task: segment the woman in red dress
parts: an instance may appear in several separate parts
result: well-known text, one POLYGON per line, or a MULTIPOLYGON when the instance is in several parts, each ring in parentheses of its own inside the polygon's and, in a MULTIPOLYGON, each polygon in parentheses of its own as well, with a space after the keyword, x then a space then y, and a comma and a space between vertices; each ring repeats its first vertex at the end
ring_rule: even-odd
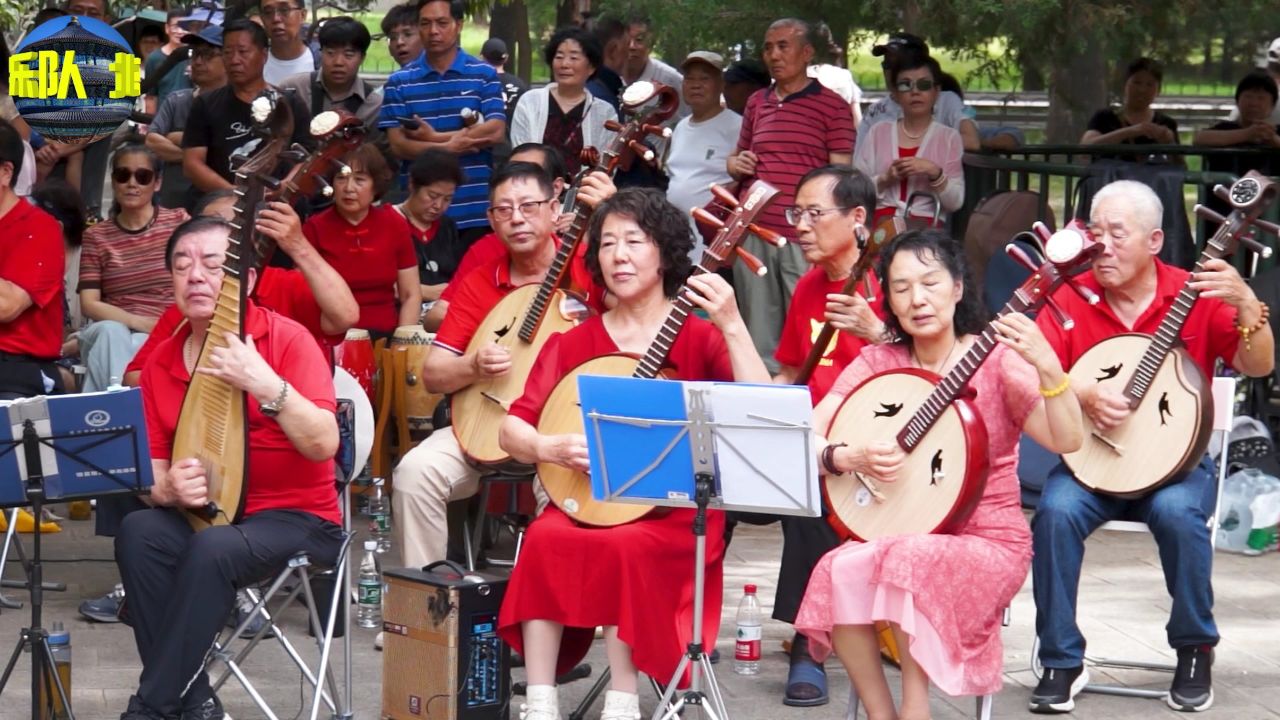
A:
MULTIPOLYGON (((813 655, 821 661, 833 650, 846 668, 870 720, 919 720, 930 717, 928 688, 931 682, 950 695, 991 695, 1002 687, 1003 655, 999 631, 1002 612, 1025 580, 1031 557, 1030 529, 1020 508, 1017 472, 1018 442, 1023 431, 1055 454, 1078 450, 1083 438, 1081 410, 1058 358, 1032 319, 1012 312, 993 322, 998 344, 969 381, 989 440, 989 473, 983 496, 966 524, 953 534, 898 535, 865 542, 848 542, 824 556, 812 574, 794 627, 810 638, 813 655), (875 621, 889 622, 901 654, 902 681, 901 706, 895 709, 880 660, 875 621)), ((918 368, 944 376, 962 360, 984 331, 981 302, 969 283, 963 251, 944 231, 928 230, 900 234, 881 252, 879 272, 885 287, 886 322, 896 340, 862 349, 814 411, 814 427, 827 427, 846 396, 873 375, 899 368, 918 368)), ((900 480, 905 454, 896 443, 880 441, 827 448, 821 439, 820 463, 827 474, 854 471, 883 483, 900 480)))
MULTIPOLYGON (((529 692, 522 720, 560 720, 555 678, 583 658, 598 626, 603 627, 612 681, 602 716, 603 720, 635 720, 639 713, 638 671, 664 681, 671 676, 689 639, 692 625, 694 538, 690 531, 694 510, 656 511, 635 522, 611 528, 581 527, 555 506, 548 506, 530 527, 501 609, 500 636, 525 656, 529 692)), ((645 354, 671 310, 671 302, 689 273, 692 241, 686 218, 657 191, 632 189, 620 192, 597 208, 590 227, 586 264, 598 284, 603 283, 618 301, 616 307, 551 340, 544 347, 526 385, 525 395, 512 407, 502 429, 502 446, 522 462, 551 462, 584 472, 590 468, 584 435, 541 436, 536 429, 546 398, 557 382, 584 361, 609 353, 645 354)), ((688 278, 689 297, 711 317, 711 323, 690 315, 675 339, 667 363, 678 379, 766 382, 770 379, 738 312, 732 289, 713 272, 688 278)), ((720 618, 724 514, 713 510, 709 515, 703 643, 714 645, 720 618)))

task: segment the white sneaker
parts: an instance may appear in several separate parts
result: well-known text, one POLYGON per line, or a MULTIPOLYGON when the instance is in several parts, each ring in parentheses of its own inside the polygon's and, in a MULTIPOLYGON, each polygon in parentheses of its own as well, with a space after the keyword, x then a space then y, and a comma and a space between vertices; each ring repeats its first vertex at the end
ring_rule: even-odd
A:
POLYGON ((641 716, 639 705, 639 699, 638 694, 610 690, 606 692, 604 707, 601 714, 601 720, 639 720, 641 716))
POLYGON ((380 651, 383 649, 384 637, 384 631, 379 631, 376 635, 374 641, 374 645, 375 649, 380 651))
POLYGON ((519 720, 560 720, 558 701, 558 687, 550 685, 528 685, 526 692, 526 703, 521 705, 519 720))

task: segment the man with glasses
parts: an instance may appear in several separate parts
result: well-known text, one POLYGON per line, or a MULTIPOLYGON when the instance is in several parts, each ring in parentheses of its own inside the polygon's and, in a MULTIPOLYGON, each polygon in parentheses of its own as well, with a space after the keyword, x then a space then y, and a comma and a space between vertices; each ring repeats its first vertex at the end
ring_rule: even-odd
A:
POLYGON ((223 28, 212 24, 197 33, 189 33, 183 39, 183 44, 190 48, 190 76, 195 89, 182 89, 167 95, 160 104, 146 136, 145 144, 165 162, 160 198, 161 205, 168 208, 187 207, 193 199, 191 193, 192 181, 183 173, 183 137, 195 98, 225 85, 226 73, 222 58, 223 28))
MULTIPOLYGON (((234 186, 229 157, 252 139, 251 103, 267 85, 263 77, 263 69, 267 62, 267 34, 263 28, 249 20, 241 19, 230 22, 223 30, 222 58, 229 84, 196 97, 191 109, 188 125, 183 137, 183 169, 198 194, 234 186)), ((294 121, 291 141, 310 147, 314 144, 309 133, 310 111, 297 97, 285 94, 286 101, 290 103, 294 121)))
POLYGON ((418 27, 418 14, 415 4, 408 2, 392 7, 384 16, 380 28, 388 43, 388 51, 401 69, 418 58, 423 54, 423 46, 418 27))
MULTIPOLYGON (((824 324, 829 321, 837 328, 807 382, 815 406, 826 394, 840 374, 866 345, 882 341, 885 329, 880 285, 873 271, 852 295, 844 294, 843 287, 861 254, 857 238, 868 236, 867 224, 876 203, 875 186, 865 175, 847 166, 827 165, 808 172, 799 182, 794 206, 785 209, 785 218, 793 227, 794 241, 812 267, 798 282, 789 307, 775 357, 781 368, 773 381, 793 385, 824 324)), ((819 559, 840 542, 825 517, 809 518, 781 517, 784 542, 773 613, 774 619, 793 624, 811 574, 819 559)), ((810 656, 808 638, 798 633, 792 639, 790 665, 783 701, 785 705, 806 707, 828 703, 827 681, 824 667, 810 656)))
MULTIPOLYGON (((920 37, 907 33, 893 33, 886 43, 874 46, 872 55, 881 56, 886 88, 891 91, 867 109, 857 130, 857 137, 860 142, 868 137, 871 127, 880 122, 893 121, 902 116, 902 108, 892 97, 890 69, 901 53, 917 53, 928 56, 928 46, 920 37)), ((977 124, 972 118, 962 98, 954 92, 942 90, 934 107, 934 119, 939 123, 956 130, 960 133, 966 152, 981 150, 981 142, 977 124)), ((929 58, 935 79, 942 76, 942 71, 936 60, 929 58)))
POLYGON ((270 51, 263 73, 265 81, 269 84, 278 86, 287 79, 300 73, 308 73, 316 69, 316 59, 302 38, 302 28, 306 13, 305 0, 261 0, 261 17, 270 36, 270 51))
MULTIPOLYGON (((829 164, 849 165, 854 147, 854 129, 847 102, 806 73, 815 53, 809 24, 791 17, 775 21, 766 32, 762 54, 774 84, 755 93, 748 100, 735 153, 728 158, 727 169, 732 177, 741 182, 745 194, 755 178, 767 182, 780 190, 778 200, 761 214, 757 223, 786 237, 793 237, 792 229, 783 216, 783 209, 794 203, 796 184, 809 170, 829 164)), ((735 285, 743 315, 755 344, 772 372, 779 370, 773 355, 782 329, 784 314, 800 276, 808 269, 801 250, 792 243, 778 249, 751 235, 744 246, 763 261, 769 273, 759 279, 741 263, 734 264, 735 285)))
MULTIPOLYGON (((674 88, 682 88, 683 76, 679 71, 651 54, 652 37, 648 18, 641 15, 634 15, 627 20, 627 57, 622 74, 623 79, 627 85, 640 81, 647 81, 665 84, 674 88)), ((689 108, 682 99, 680 107, 673 119, 678 120, 689 114, 689 108)))
POLYGON ((507 120, 503 104, 502 85, 493 66, 460 50, 459 41, 463 25, 464 9, 463 0, 420 0, 418 8, 419 27, 425 51, 421 62, 413 62, 390 76, 385 86, 379 125, 387 134, 392 153, 402 161, 396 201, 403 198, 407 183, 407 164, 427 149, 441 149, 458 155, 466 180, 458 189, 447 213, 457 224, 464 240, 470 242, 488 232, 486 184, 492 171, 492 146, 504 141, 507 120))
MULTIPOLYGON (((480 266, 461 278, 454 300, 437 333, 422 370, 423 382, 430 392, 454 393, 483 378, 505 375, 512 367, 510 352, 495 343, 468 353, 472 337, 491 310, 510 292, 521 285, 541 282, 549 269, 558 245, 553 232, 558 211, 552 179, 540 165, 514 161, 494 174, 487 214, 508 252, 480 266)), ((419 567, 445 558, 448 534, 446 507, 449 501, 470 497, 478 490, 481 471, 468 463, 452 431, 435 432, 405 456, 395 468, 393 505, 400 556, 407 567, 419 567)), ((577 279, 587 272, 581 261, 576 259, 569 270, 577 279)), ((601 293, 592 289, 589 294, 598 299, 601 293)), ((581 281, 593 288, 588 276, 581 281)))
MULTIPOLYGON (((187 32, 180 24, 188 15, 187 9, 175 7, 167 12, 165 30, 167 39, 164 45, 145 58, 144 74, 148 76, 155 75, 171 54, 183 47, 183 39, 187 32)), ((168 68, 155 86, 146 93, 146 105, 148 113, 155 114, 159 106, 169 94, 179 90, 192 88, 192 82, 188 76, 189 61, 184 60, 168 68)))
POLYGON ((326 19, 320 27, 318 34, 321 51, 321 70, 297 74, 278 84, 281 90, 295 93, 310 109, 312 116, 328 110, 342 109, 359 118, 368 129, 375 129, 382 100, 382 92, 357 76, 371 42, 371 36, 364 24, 346 16, 326 19))

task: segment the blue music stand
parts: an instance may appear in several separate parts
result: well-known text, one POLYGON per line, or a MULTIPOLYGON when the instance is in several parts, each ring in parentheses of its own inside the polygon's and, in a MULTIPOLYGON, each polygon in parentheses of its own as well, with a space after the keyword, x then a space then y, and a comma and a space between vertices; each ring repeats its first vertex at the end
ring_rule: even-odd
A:
MULTIPOLYGON (((27 567, 31 600, 32 626, 24 628, 0 680, 1 694, 25 648, 31 649, 31 698, 33 719, 42 716, 42 684, 50 677, 68 720, 74 720, 70 698, 55 668, 47 632, 41 625, 43 591, 40 522, 47 499, 70 500, 123 492, 140 493, 151 487, 153 481, 139 389, 79 395, 26 398, 0 407, 0 415, 8 420, 0 426, 0 437, 8 426, 12 440, 0 438, 0 506, 31 505, 35 523, 32 560, 27 567)), ((10 522, 10 533, 16 523, 10 522)))
POLYGON ((696 508, 692 531, 695 537, 693 630, 691 640, 653 715, 653 720, 674 720, 686 706, 699 707, 712 720, 728 720, 723 698, 702 642, 706 545, 706 512, 709 507, 817 516, 820 508, 810 395, 806 388, 787 385, 754 385, 739 383, 687 382, 583 375, 577 381, 589 452, 594 497, 599 500, 696 508), (676 701, 676 690, 687 669, 690 673, 690 688, 676 701))

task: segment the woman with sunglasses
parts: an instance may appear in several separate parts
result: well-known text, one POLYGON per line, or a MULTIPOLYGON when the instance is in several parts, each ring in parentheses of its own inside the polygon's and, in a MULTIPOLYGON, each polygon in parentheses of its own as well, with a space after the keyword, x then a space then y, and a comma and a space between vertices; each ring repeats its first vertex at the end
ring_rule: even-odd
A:
POLYGON ((392 172, 380 150, 371 144, 364 144, 344 155, 340 161, 351 171, 334 178, 333 206, 309 218, 303 226, 303 234, 346 281, 360 307, 360 315, 355 327, 369 331, 375 339, 390 336, 399 326, 420 324, 421 300, 417 259, 408 222, 393 206, 372 204, 385 194, 392 182, 392 172))
POLYGON ((99 391, 121 381, 127 364, 150 333, 161 313, 174 301, 171 281, 165 268, 165 246, 172 231, 190 217, 185 210, 161 208, 158 204, 162 163, 158 156, 141 144, 126 144, 115 152, 110 175, 113 199, 108 219, 87 229, 81 253, 78 291, 83 317, 92 321, 80 334, 81 359, 87 367, 83 390, 89 392, 99 391))
POLYGON ((513 147, 528 143, 543 143, 560 149, 568 174, 575 177, 581 167, 580 153, 586 147, 605 148, 615 134, 604 128, 604 122, 618 119, 613 106, 587 92, 586 85, 604 60, 600 44, 591 34, 579 28, 562 28, 553 35, 544 50, 544 57, 551 71, 553 82, 522 94, 516 106, 511 123, 510 141, 513 147))
POLYGON ((902 116, 894 122, 884 122, 873 125, 865 138, 859 138, 853 160, 853 166, 875 180, 877 192, 877 206, 873 226, 888 217, 907 214, 921 219, 932 218, 936 212, 940 219, 961 206, 964 200, 963 157, 963 140, 957 131, 933 120, 933 112, 940 93, 938 66, 925 53, 903 50, 895 58, 888 72, 893 98, 902 109, 902 116), (930 199, 919 199, 908 209, 908 200, 914 193, 925 193, 930 199), (942 206, 935 209, 935 199, 942 206))

